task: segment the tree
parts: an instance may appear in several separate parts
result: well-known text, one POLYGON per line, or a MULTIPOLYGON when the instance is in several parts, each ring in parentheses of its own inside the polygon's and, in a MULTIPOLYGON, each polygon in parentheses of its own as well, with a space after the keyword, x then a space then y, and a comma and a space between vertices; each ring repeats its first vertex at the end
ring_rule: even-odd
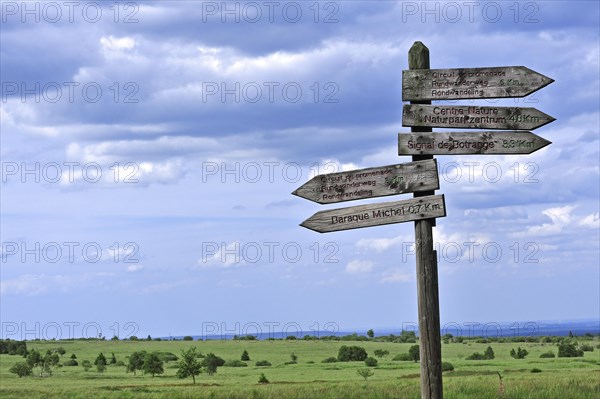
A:
POLYGON ((142 370, 146 353, 145 351, 136 351, 130 355, 129 360, 127 367, 127 372, 133 372, 135 376, 137 370, 142 370))
POLYGON ((33 372, 31 367, 25 362, 18 362, 13 365, 9 370, 9 372, 16 374, 19 378, 32 375, 33 372))
POLYGON ((143 371, 149 373, 153 377, 158 374, 164 374, 163 364, 164 364, 156 352, 151 352, 153 353, 146 354, 145 359, 144 357, 143 371))
POLYGON ((490 360, 495 358, 495 355, 493 349, 490 347, 492 346, 488 346, 485 351, 484 354, 485 359, 486 359, 490 360))
POLYGON ((367 336, 370 338, 373 338, 374 337, 374 333, 373 329, 369 329, 367 332, 367 336))
POLYGON ((187 350, 182 350, 180 359, 178 365, 178 369, 176 373, 177 377, 181 379, 186 378, 191 376, 193 378, 193 382, 195 385, 195 377, 201 373, 201 368, 202 366, 199 360, 200 354, 196 352, 196 347, 192 347, 187 350))
POLYGON ((376 367, 378 363, 377 359, 376 359, 372 357, 367 357, 365 360, 365 364, 370 367, 376 367))
POLYGON ((298 358, 298 357, 293 351, 290 356, 291 360, 292 363, 296 363, 298 358))
POLYGON ((26 358, 26 362, 29 367, 33 369, 34 368, 39 366, 42 362, 42 357, 39 351, 32 349, 29 353, 26 358))
POLYGON ((69 357, 73 360, 77 359, 77 357, 74 353, 69 357))
POLYGON ((375 356, 381 358, 385 356, 389 355, 389 351, 380 349, 378 349, 374 351, 375 356))
POLYGON ((349 361, 363 361, 369 356, 364 348, 356 346, 347 346, 343 345, 339 350, 338 355, 338 360, 346 362, 349 361))
POLYGON ((374 375, 374 373, 371 369, 367 368, 363 368, 361 369, 357 369, 357 374, 358 374, 365 379, 366 382, 368 378, 374 375))
POLYGON ((528 351, 519 347, 518 348, 516 352, 514 348, 510 350, 510 356, 516 359, 523 359, 528 355, 528 351))
POLYGON ((414 345, 410 347, 408 353, 412 361, 416 362, 420 361, 420 354, 419 345, 414 345))
POLYGON ((269 384, 269 380, 267 378, 264 373, 261 373, 261 374, 259 378, 258 383, 263 384, 269 384))
POLYGON ((97 357, 94 362, 94 366, 95 364, 97 368, 97 371, 102 373, 103 372, 106 370, 107 360, 104 354, 102 353, 100 353, 97 357))
POLYGON ((567 342, 563 342, 558 345, 558 357, 581 357, 584 355, 583 350, 577 349, 577 348, 574 343, 567 342))
POLYGON ((111 357, 109 364, 116 364, 117 362, 116 356, 115 356, 114 352, 112 352, 111 357))
POLYGON ((63 347, 60 347, 55 350, 60 356, 65 355, 66 351, 63 347))
POLYGON ((208 353, 202 362, 202 366, 206 369, 206 373, 211 376, 217 372, 217 367, 223 366, 225 362, 224 359, 221 358, 217 356, 212 353, 208 353))
POLYGON ((88 360, 84 360, 81 365, 83 365, 82 366, 86 372, 89 371, 89 370, 92 366, 91 362, 88 360))
POLYGON ((245 350, 244 350, 241 356, 241 360, 244 361, 249 361, 250 359, 248 352, 245 350))

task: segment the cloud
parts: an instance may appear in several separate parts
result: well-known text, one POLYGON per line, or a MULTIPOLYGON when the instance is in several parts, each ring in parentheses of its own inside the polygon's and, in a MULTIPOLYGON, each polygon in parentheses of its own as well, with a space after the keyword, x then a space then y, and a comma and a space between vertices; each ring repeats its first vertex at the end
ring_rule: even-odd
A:
POLYGON ((515 233, 514 236, 524 236, 535 235, 539 236, 559 234, 559 233, 572 222, 573 218, 571 212, 578 206, 574 205, 566 205, 568 206, 549 208, 544 210, 541 212, 551 220, 549 223, 544 223, 540 225, 535 225, 530 227, 523 233, 515 233))
POLYGON ((600 213, 596 212, 595 213, 588 215, 582 219, 579 223, 581 226, 598 229, 600 226, 600 221, 599 214, 600 213))
POLYGON ((374 266, 374 263, 370 261, 358 260, 352 260, 346 265, 345 272, 351 274, 357 274, 370 273, 374 266))
POLYGON ((380 280, 381 283, 401 283, 408 282, 414 280, 414 276, 411 274, 403 272, 398 271, 396 272, 395 272, 383 274, 380 280))

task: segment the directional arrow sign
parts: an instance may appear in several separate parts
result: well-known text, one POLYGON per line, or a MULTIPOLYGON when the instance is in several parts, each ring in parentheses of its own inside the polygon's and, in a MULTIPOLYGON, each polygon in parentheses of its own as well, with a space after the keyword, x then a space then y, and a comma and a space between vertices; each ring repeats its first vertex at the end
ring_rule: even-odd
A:
POLYGON ((433 195, 420 197, 407 200, 363 205, 317 212, 300 225, 304 227, 322 233, 389 224, 441 217, 446 216, 444 195, 433 195))
POLYGON ((554 118, 534 108, 478 106, 421 105, 403 105, 403 126, 412 126, 454 128, 492 129, 513 130, 532 130, 554 121, 554 118))
POLYGON ((551 142, 530 132, 516 131, 505 131, 499 132, 486 131, 482 132, 476 132, 398 133, 398 155, 453 155, 476 154, 492 154, 496 155, 509 154, 530 154, 552 143, 551 142))
POLYGON ((536 91, 555 81, 524 66, 509 66, 505 67, 475 68, 404 70, 402 85, 403 101, 412 101, 487 98, 502 98, 523 97, 536 91))
POLYGON ((316 176, 292 193, 293 194, 321 204, 335 203, 339 202, 422 191, 435 190, 439 188, 437 163, 434 159, 415 162, 376 167, 337 173, 325 174, 316 176))

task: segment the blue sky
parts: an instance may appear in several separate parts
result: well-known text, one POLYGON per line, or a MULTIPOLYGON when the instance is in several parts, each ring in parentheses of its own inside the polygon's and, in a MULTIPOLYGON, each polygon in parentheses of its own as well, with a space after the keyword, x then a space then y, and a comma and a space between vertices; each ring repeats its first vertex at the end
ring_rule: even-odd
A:
MULTIPOLYGON (((534 132, 554 143, 528 156, 439 156, 440 191, 446 197, 447 217, 438 220, 434 235, 438 249, 441 325, 498 322, 598 318, 600 313, 599 234, 599 132, 600 118, 599 5, 591 1, 475 2, 342 1, 336 2, 167 2, 27 3, 2 1, 1 36, 1 293, 2 336, 15 339, 102 335, 172 335, 277 330, 356 330, 398 328, 418 322, 412 222, 321 235, 298 225, 319 210, 359 204, 319 205, 290 194, 316 174, 406 162, 411 158, 397 156, 397 133, 410 131, 402 126, 401 78, 410 46, 419 39, 430 48, 431 68, 449 68, 524 65, 556 80, 553 84, 523 99, 465 100, 451 103, 535 107, 557 119, 534 132)), ((405 195, 364 201, 360 204, 411 198, 405 195)))

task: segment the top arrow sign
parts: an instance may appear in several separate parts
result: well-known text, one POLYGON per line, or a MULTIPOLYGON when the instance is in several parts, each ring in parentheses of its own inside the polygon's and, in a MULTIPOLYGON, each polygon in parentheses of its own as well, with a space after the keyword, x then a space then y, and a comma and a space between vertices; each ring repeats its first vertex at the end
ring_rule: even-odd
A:
POLYGON ((456 99, 502 98, 525 97, 555 81, 524 66, 509 66, 507 67, 473 68, 439 69, 403 70, 403 78, 402 85, 403 101, 418 101, 456 99))

